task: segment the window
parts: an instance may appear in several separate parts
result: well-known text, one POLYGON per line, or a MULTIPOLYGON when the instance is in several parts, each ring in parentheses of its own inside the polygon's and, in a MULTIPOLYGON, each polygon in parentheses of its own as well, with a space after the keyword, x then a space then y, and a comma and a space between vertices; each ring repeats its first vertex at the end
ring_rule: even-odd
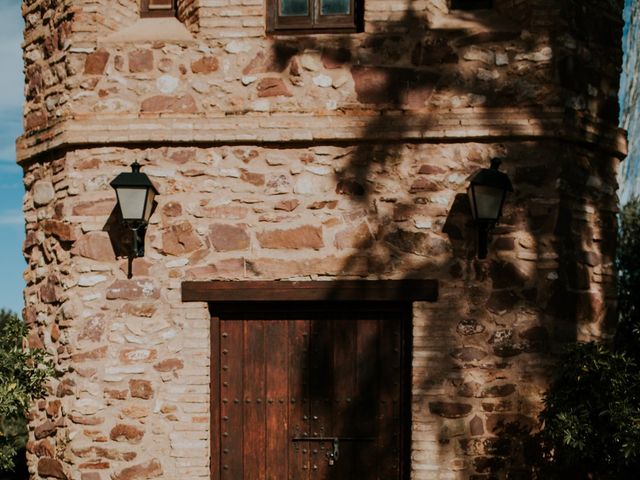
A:
POLYGON ((451 0, 451 9, 469 10, 478 9, 488 9, 493 7, 493 0, 451 0))
POLYGON ((267 0, 267 32, 272 33, 311 33, 334 32, 353 32, 361 30, 362 6, 362 0, 267 0))
POLYGON ((141 17, 169 17, 177 15, 175 7, 176 0, 141 0, 141 17))

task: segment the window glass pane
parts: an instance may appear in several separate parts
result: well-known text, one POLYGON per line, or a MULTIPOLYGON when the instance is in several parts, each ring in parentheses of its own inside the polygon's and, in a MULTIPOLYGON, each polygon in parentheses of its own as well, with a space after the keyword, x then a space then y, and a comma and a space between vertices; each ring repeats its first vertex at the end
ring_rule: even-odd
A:
POLYGON ((322 0, 322 15, 341 14, 350 14, 350 0, 322 0))
POLYGON ((451 9, 461 9, 465 10, 482 9, 492 8, 493 0, 452 0, 451 5, 451 9))
POLYGON ((305 16, 309 15, 308 0, 280 0, 280 15, 285 16, 305 16))
POLYGON ((172 1, 173 0, 149 0, 149 9, 152 10, 169 10, 173 8, 172 1))

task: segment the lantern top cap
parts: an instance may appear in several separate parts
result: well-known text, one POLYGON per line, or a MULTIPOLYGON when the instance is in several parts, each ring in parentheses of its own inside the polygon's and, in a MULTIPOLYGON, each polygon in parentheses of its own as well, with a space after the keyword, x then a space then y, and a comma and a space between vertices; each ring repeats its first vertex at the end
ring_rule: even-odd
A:
POLYGON ((141 166, 136 160, 131 166, 132 171, 120 173, 110 184, 114 189, 123 187, 126 188, 149 188, 157 195, 159 192, 151 181, 148 176, 140 171, 141 166))
POLYGON ((513 191, 513 187, 509 178, 508 175, 498 170, 502 162, 502 158, 493 158, 491 161, 491 168, 483 168, 475 172, 469 179, 470 184, 490 187, 500 189, 504 191, 511 192, 513 191))

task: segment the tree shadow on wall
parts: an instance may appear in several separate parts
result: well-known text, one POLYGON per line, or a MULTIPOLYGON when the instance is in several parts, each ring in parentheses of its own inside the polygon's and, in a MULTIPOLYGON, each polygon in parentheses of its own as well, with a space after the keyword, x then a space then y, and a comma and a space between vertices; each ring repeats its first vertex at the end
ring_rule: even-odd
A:
MULTIPOLYGON (((417 306, 414 343, 434 353, 427 361, 414 360, 413 416, 429 416, 436 423, 423 432, 420 425, 413 425, 413 439, 437 438, 439 447, 434 451, 414 446, 417 457, 466 474, 477 480, 499 478, 522 479, 535 477, 531 465, 538 459, 533 432, 540 427, 535 419, 541 399, 536 384, 547 382, 554 355, 562 344, 577 340, 580 320, 599 319, 604 310, 588 290, 591 282, 584 283, 585 269, 610 261, 614 247, 604 235, 594 244, 595 232, 589 232, 581 215, 603 199, 606 206, 595 209, 596 223, 603 232, 614 231, 615 219, 609 212, 610 198, 591 188, 584 192, 586 166, 577 177, 571 147, 551 144, 558 162, 544 156, 550 152, 537 152, 538 144, 515 138, 510 144, 485 145, 497 140, 483 137, 467 148, 454 148, 458 170, 466 175, 488 164, 489 156, 507 156, 506 169, 518 188, 506 206, 502 224, 494 230, 488 261, 475 260, 475 234, 466 197, 462 192, 449 201, 445 222, 434 222, 431 234, 405 227, 416 213, 435 211, 432 197, 443 187, 442 174, 448 170, 438 166, 438 159, 426 159, 413 183, 409 200, 385 198, 376 190, 376 180, 393 172, 393 166, 428 142, 423 135, 436 125, 435 113, 426 106, 444 94, 466 98, 470 105, 484 95, 483 108, 517 106, 533 115, 540 113, 539 100, 525 81, 473 80, 459 68, 459 49, 471 45, 520 40, 522 24, 474 35, 465 29, 433 30, 415 11, 412 3, 402 19, 385 23, 385 32, 373 34, 361 41, 345 36, 323 42, 314 38, 276 39, 271 53, 279 72, 292 67, 292 57, 305 50, 321 51, 325 65, 350 66, 359 102, 371 108, 364 111, 368 119, 346 167, 336 177, 336 194, 348 196, 361 210, 358 220, 366 223, 373 238, 356 242, 357 252, 346 258, 341 275, 397 278, 400 270, 403 278, 438 278, 443 286, 443 295, 435 305, 417 306), (532 268, 523 272, 511 260, 519 247, 527 249, 532 268), (603 257, 595 260, 585 251, 591 247, 603 250, 603 257), (559 178, 560 182, 554 194, 540 192, 547 185, 553 185, 559 178)), ((601 177, 613 182, 610 162, 595 167, 601 177)), ((470 141, 451 137, 450 143, 470 141)))
POLYGON ((331 447, 330 443, 320 448, 320 457, 311 459, 318 469, 316 478, 327 480, 347 478, 372 479, 410 479, 408 451, 405 447, 410 441, 410 431, 406 416, 410 414, 409 385, 401 381, 400 371, 410 374, 411 354, 411 324, 405 321, 411 314, 409 306, 384 302, 372 308, 365 308, 360 304, 342 302, 339 311, 333 311, 332 317, 313 320, 310 326, 312 345, 307 353, 310 369, 308 396, 312 415, 319 415, 324 422, 322 434, 348 440, 340 442, 340 458, 331 466, 325 457, 331 447))

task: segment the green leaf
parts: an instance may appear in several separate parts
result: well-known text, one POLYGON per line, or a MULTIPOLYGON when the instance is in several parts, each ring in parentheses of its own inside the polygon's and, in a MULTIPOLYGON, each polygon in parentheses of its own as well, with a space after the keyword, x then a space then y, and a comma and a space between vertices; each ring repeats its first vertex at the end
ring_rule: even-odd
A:
POLYGON ((23 348, 26 339, 27 331, 26 325, 15 314, 0 309, 0 471, 10 471, 14 465, 14 458, 17 451, 26 445, 27 435, 26 416, 33 401, 45 393, 44 386, 48 378, 54 375, 53 365, 43 350, 23 348))

